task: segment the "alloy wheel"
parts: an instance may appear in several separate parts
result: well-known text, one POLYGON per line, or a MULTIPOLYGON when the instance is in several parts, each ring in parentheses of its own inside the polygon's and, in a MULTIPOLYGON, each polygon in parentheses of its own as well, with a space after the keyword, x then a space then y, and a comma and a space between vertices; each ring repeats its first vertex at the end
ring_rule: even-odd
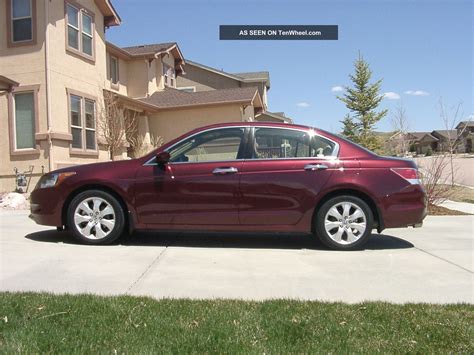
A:
POLYGON ((352 202, 340 202, 331 207, 325 216, 324 223, 325 230, 330 238, 335 242, 339 244, 346 245, 354 243, 361 237, 363 236, 367 226, 367 218, 361 207, 352 202))
POLYGON ((99 240, 104 238, 111 233, 114 228, 116 221, 114 209, 110 203, 104 199, 99 197, 91 197, 85 199, 77 205, 74 214, 74 223, 76 228, 81 235, 88 239, 95 240, 99 240))

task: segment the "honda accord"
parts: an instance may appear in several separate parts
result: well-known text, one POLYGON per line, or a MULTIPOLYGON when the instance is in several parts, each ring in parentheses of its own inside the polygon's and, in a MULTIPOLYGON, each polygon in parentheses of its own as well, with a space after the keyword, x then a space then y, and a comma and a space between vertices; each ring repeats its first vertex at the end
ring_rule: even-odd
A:
POLYGON ((367 242, 374 228, 380 233, 384 228, 419 227, 426 214, 426 200, 415 163, 409 160, 379 156, 341 137, 321 130, 299 125, 253 122, 239 122, 213 125, 194 130, 166 144, 145 156, 137 159, 106 162, 69 167, 50 172, 42 176, 31 195, 31 218, 39 224, 70 230, 79 241, 89 244, 107 244, 134 230, 181 230, 313 233, 329 248, 344 250, 359 248, 367 242))

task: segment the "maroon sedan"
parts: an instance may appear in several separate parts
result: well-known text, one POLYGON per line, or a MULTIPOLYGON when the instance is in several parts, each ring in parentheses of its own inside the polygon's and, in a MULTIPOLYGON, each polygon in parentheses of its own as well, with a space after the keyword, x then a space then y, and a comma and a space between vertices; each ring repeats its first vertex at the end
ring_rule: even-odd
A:
POLYGON ((214 125, 197 129, 170 142, 142 158, 69 167, 48 173, 41 178, 31 196, 31 218, 40 224, 69 229, 79 241, 90 244, 104 244, 113 242, 126 231, 141 230, 187 230, 315 233, 327 247, 337 249, 355 249, 366 243, 373 229, 380 231, 386 228, 420 226, 426 214, 425 194, 418 177, 417 168, 413 161, 379 156, 342 138, 324 131, 303 126, 271 123, 240 123, 214 125))

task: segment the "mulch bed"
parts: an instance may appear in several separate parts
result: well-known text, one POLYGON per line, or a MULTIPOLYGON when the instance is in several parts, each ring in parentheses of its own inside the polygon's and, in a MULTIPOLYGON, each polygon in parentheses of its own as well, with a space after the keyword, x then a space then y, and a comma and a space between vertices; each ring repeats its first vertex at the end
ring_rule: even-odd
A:
POLYGON ((471 214, 460 211, 449 209, 445 207, 444 207, 431 204, 428 207, 428 215, 446 216, 449 215, 469 215, 471 214))

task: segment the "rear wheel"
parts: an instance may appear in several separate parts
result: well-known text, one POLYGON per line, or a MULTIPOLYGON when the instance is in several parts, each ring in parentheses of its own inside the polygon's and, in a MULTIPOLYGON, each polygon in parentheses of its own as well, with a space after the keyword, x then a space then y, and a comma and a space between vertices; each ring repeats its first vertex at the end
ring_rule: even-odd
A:
POLYGON ((100 190, 89 190, 79 194, 72 200, 67 213, 68 226, 76 239, 85 244, 107 244, 111 243, 119 238, 123 232, 124 228, 124 212, 120 204, 115 197, 110 194, 100 190))
POLYGON ((318 236, 322 243, 332 249, 341 250, 350 250, 359 248, 367 242, 370 236, 373 225, 373 214, 366 202, 359 198, 347 195, 335 197, 325 202, 317 212, 315 222, 316 224, 315 229, 318 236))

